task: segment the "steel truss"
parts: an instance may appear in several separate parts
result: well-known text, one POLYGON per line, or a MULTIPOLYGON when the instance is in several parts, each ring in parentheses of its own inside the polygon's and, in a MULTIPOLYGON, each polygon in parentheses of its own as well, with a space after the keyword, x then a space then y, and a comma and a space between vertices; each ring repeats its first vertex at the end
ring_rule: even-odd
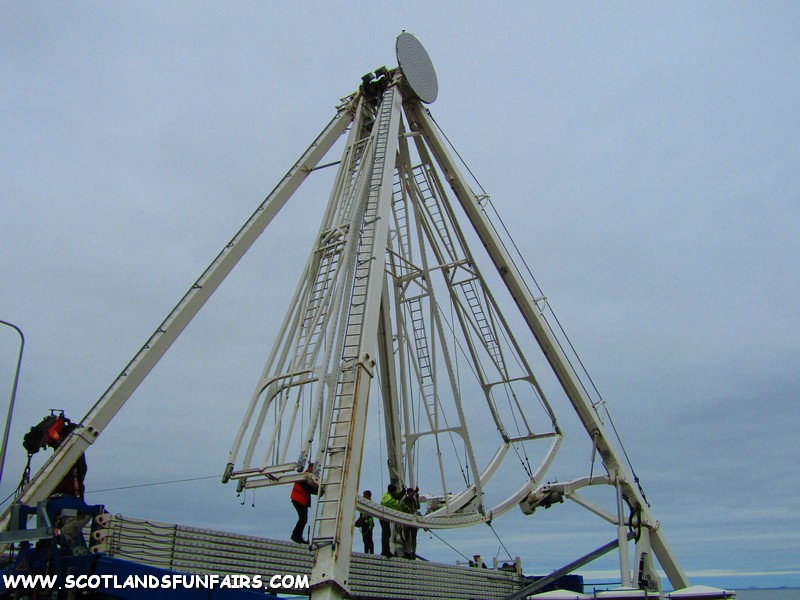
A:
POLYGON ((350 552, 357 509, 394 522, 425 528, 448 528, 486 522, 520 504, 530 512, 556 498, 569 497, 618 527, 622 583, 658 585, 652 559, 655 555, 676 589, 689 583, 666 544, 633 475, 614 446, 597 411, 516 266, 448 150, 429 113, 405 82, 400 68, 383 72, 342 102, 335 117, 189 291, 69 437, 33 479, 19 500, 28 505, 46 497, 74 461, 96 438, 284 204, 343 133, 348 135, 322 224, 278 336, 246 410, 222 479, 237 481, 239 490, 313 479, 324 493, 316 504, 310 542, 315 554, 312 576, 313 598, 341 598, 349 593, 350 552), (554 486, 543 481, 563 438, 555 415, 473 255, 465 232, 477 237, 577 413, 606 469, 603 476, 554 486), (390 479, 398 485, 423 488, 424 516, 398 512, 357 497, 364 449, 371 381, 379 377, 390 479), (499 503, 487 506, 487 489, 507 458, 518 456, 524 470, 519 487, 499 503), (617 514, 606 512, 576 494, 577 488, 600 483, 615 486, 617 514), (635 512, 638 531, 633 579, 629 565, 627 505, 635 512))

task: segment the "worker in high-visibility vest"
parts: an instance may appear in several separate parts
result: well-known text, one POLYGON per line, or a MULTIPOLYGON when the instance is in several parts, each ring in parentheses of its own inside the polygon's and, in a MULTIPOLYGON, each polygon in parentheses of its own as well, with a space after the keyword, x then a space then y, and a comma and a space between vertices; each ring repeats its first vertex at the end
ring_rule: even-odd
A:
MULTIPOLYGON (((373 530, 374 528, 374 519, 371 515, 361 512, 359 517, 356 521, 354 526, 360 529, 364 546, 364 552, 367 554, 374 554, 373 530)), ((370 490, 365 490, 363 493, 363 497, 368 500, 371 500, 372 494, 370 490)))
MULTIPOLYGON (((391 549, 390 543, 392 535, 392 524, 388 521, 380 519, 382 538, 382 556, 389 557, 393 556, 391 549)), ((399 492, 397 488, 394 484, 388 484, 387 491, 383 496, 381 502, 382 505, 396 510, 402 510, 399 499, 399 492)))
MULTIPOLYGON (((404 557, 410 559, 416 559, 417 532, 417 528, 409 525, 400 527, 403 552, 404 557)), ((408 487, 400 502, 402 511, 418 516, 420 510, 419 491, 419 487, 413 488, 408 487)))
MULTIPOLYGON (((291 534, 291 540, 296 543, 301 544, 308 544, 308 541, 303 538, 303 530, 305 529, 308 519, 308 513, 311 503, 311 495, 317 493, 317 486, 312 482, 306 479, 294 483, 291 493, 290 499, 298 514, 298 520, 291 534)), ((313 471, 314 463, 310 463, 306 471, 309 474, 313 471)))

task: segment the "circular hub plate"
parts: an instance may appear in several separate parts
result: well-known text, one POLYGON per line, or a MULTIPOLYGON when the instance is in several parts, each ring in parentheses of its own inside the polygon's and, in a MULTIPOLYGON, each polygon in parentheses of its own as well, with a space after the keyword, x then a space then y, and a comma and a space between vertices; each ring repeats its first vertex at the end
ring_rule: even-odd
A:
POLYGON ((398 63, 408 85, 421 101, 429 104, 435 101, 438 95, 438 82, 435 70, 428 54, 422 45, 412 34, 403 32, 399 35, 396 42, 396 52, 398 63))

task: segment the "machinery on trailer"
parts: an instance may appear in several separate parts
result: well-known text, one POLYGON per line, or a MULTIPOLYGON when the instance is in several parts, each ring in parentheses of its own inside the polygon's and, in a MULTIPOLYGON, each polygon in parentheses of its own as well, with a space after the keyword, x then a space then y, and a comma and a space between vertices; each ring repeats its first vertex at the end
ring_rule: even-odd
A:
MULTIPOLYGON (((427 52, 413 35, 403 32, 396 40, 397 68, 382 67, 362 77, 359 88, 339 102, 334 117, 160 325, 99 400, 26 487, 17 502, 31 507, 45 500, 67 471, 93 442, 301 184, 316 169, 339 166, 319 231, 275 343, 248 405, 224 471, 223 482, 234 482, 239 490, 314 480, 321 492, 312 520, 306 552, 313 600, 370 596, 357 588, 352 556, 353 526, 357 510, 401 526, 434 530, 486 523, 519 506, 527 515, 568 498, 611 524, 614 540, 553 574, 558 577, 613 549, 618 551, 622 586, 660 593, 659 564, 675 589, 688 587, 687 578, 673 554, 629 464, 608 433, 603 403, 506 231, 490 218, 492 199, 471 187, 427 107, 439 95, 436 73, 427 52), (552 404, 533 369, 527 342, 534 340, 589 437, 588 446, 602 463, 603 473, 585 473, 568 482, 548 483, 546 475, 562 444, 563 433, 552 404), (421 509, 405 513, 358 497, 370 393, 375 386, 382 411, 389 479, 399 488, 420 488, 421 509), (581 495, 580 489, 602 485, 613 491, 612 508, 603 508, 581 495), (340 137, 346 136, 340 160, 322 165, 322 160, 340 137), (519 462, 517 483, 507 493, 500 487, 508 481, 508 464, 519 462), (511 306, 524 327, 512 327, 507 307, 511 306)), ((544 588, 542 583, 517 586, 510 598, 522 598, 544 588)), ((270 552, 293 553, 278 544, 270 552)), ((100 550, 111 549, 101 538, 100 550)))

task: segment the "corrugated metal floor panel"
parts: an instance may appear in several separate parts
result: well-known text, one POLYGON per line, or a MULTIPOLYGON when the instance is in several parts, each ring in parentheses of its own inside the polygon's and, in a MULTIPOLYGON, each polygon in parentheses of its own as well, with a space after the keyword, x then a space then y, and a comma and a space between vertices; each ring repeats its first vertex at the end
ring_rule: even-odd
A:
MULTIPOLYGON (((289 542, 149 521, 117 515, 105 515, 105 528, 94 533, 95 549, 116 557, 186 573, 204 573, 260 575, 267 580, 274 575, 310 574, 313 554, 307 547, 289 542)), ((380 556, 353 553, 349 584, 353 600, 388 600, 401 599, 440 600, 444 598, 455 600, 499 600, 519 590, 526 582, 522 576, 511 573, 398 558, 388 559, 380 556)), ((303 590, 290 590, 302 594, 303 590)))

